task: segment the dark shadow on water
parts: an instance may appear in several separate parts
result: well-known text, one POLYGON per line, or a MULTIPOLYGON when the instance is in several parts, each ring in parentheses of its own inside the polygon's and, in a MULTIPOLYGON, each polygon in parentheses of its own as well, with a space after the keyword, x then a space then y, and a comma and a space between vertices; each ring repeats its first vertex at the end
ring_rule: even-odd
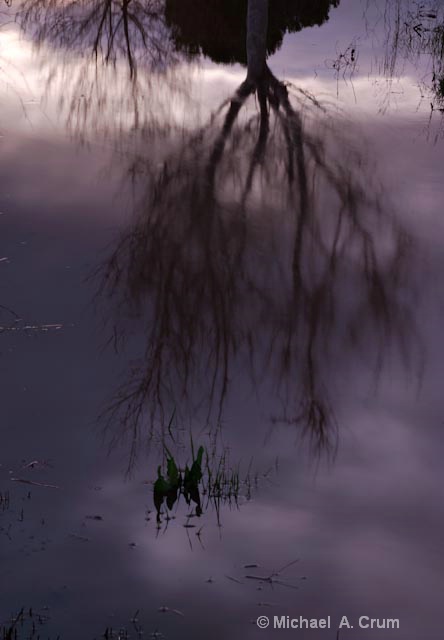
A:
MULTIPOLYGON (((237 63, 247 65, 246 46, 248 0, 166 0, 165 7, 166 24, 170 27, 176 49, 190 56, 205 55, 215 62, 224 64, 237 63)), ((285 33, 294 33, 306 27, 319 26, 328 20, 330 8, 338 7, 340 0, 321 0, 317 2, 310 0, 275 0, 269 4, 266 43, 267 56, 272 54, 281 46, 285 33)))

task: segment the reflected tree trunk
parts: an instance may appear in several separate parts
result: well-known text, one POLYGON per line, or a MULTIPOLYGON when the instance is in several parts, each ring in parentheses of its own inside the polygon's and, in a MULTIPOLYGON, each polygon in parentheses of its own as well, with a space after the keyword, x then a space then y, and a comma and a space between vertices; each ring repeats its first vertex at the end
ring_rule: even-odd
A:
MULTIPOLYGON (((201 128, 184 135, 158 169, 148 158, 136 158, 128 171, 131 176, 143 176, 145 190, 133 224, 123 234, 110 258, 97 270, 101 275, 99 294, 113 298, 125 315, 129 310, 146 321, 146 347, 143 356, 104 413, 106 427, 113 427, 113 444, 126 437, 131 437, 130 471, 140 444, 160 435, 173 412, 181 420, 196 418, 218 428, 240 364, 255 391, 272 395, 271 423, 297 425, 315 453, 336 451, 337 422, 331 398, 330 366, 351 350, 365 349, 371 335, 380 338, 375 353, 378 373, 390 339, 396 338, 402 356, 416 327, 407 305, 397 299, 397 288, 410 256, 410 240, 391 211, 385 192, 367 171, 361 146, 350 140, 345 122, 305 90, 280 81, 266 65, 266 38, 269 6, 267 0, 250 0, 248 5, 246 48, 248 60, 246 79, 201 128), (243 118, 243 107, 254 94, 259 109, 243 118)), ((116 321, 112 338, 124 338, 125 330, 116 321)))
POLYGON ((248 4, 247 23, 247 40, 246 44, 247 52, 247 63, 248 67, 247 79, 252 84, 257 84, 263 76, 266 68, 267 39, 268 21, 268 0, 249 0, 248 4))

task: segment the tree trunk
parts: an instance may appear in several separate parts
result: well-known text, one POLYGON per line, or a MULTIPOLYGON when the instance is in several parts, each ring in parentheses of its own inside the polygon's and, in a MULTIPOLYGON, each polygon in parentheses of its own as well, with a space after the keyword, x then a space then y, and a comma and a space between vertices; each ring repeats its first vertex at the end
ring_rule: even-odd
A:
POLYGON ((247 40, 246 44, 247 48, 248 78, 250 82, 257 83, 260 79, 265 70, 266 66, 268 18, 268 0, 248 0, 247 27, 247 40))

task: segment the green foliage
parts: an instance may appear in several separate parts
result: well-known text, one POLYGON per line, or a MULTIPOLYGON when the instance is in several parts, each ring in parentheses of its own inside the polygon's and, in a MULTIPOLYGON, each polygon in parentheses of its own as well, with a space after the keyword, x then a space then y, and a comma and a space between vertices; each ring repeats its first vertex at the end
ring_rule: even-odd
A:
POLYGON ((165 479, 161 471, 161 466, 158 467, 158 476, 153 488, 154 502, 156 509, 158 522, 160 522, 160 514, 162 506, 165 501, 168 509, 172 510, 181 493, 189 505, 193 501, 196 505, 196 515, 200 516, 202 511, 200 498, 199 485, 202 479, 202 464, 204 448, 200 445, 197 456, 193 461, 191 467, 186 466, 183 479, 173 455, 165 448, 167 455, 166 465, 167 469, 167 477, 165 479))
POLYGON ((202 461, 204 450, 205 449, 201 446, 198 451, 197 458, 194 460, 190 469, 186 466, 184 477, 184 486, 198 485, 202 478, 202 461))
POLYGON ((167 472, 168 480, 171 486, 177 487, 180 483, 180 476, 178 468, 173 458, 171 456, 167 461, 167 472))
MULTIPOLYGON (((203 511, 202 500, 204 496, 207 506, 210 502, 219 514, 220 503, 238 504, 237 502, 241 487, 239 476, 239 468, 234 469, 229 466, 226 450, 219 456, 215 450, 209 451, 200 445, 196 455, 191 439, 191 451, 192 461, 190 467, 187 463, 182 474, 174 457, 168 449, 164 447, 166 458, 166 477, 164 477, 160 465, 158 469, 158 476, 154 484, 153 496, 157 514, 157 522, 161 523, 161 512, 165 503, 170 512, 182 495, 187 505, 195 504, 195 515, 199 517, 203 511)), ((246 496, 248 500, 251 489, 249 470, 242 484, 246 490, 246 496)))

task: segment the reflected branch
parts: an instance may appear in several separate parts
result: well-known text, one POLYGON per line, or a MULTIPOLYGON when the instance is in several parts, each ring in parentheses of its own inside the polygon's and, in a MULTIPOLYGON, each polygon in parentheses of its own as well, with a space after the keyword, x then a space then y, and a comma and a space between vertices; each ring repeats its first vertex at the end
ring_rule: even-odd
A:
POLYGON ((164 18, 164 2, 160 0, 146 0, 142 2, 135 0, 71 0, 65 3, 61 3, 54 0, 25 0, 17 17, 21 26, 34 36, 35 41, 41 45, 48 43, 56 47, 72 52, 91 54, 105 63, 116 63, 119 55, 126 59, 132 76, 136 73, 138 61, 148 61, 151 68, 164 68, 169 61, 171 50, 164 18))
POLYGON ((386 0, 385 9, 383 15, 383 23, 385 27, 385 56, 383 62, 383 70, 389 82, 389 91, 387 95, 387 104, 390 98, 392 82, 395 78, 400 76, 411 65, 420 72, 421 76, 419 87, 422 97, 430 99, 431 119, 434 113, 442 114, 444 110, 444 9, 441 2, 434 0, 420 3, 415 0, 386 0))
MULTIPOLYGON (((94 57, 97 63, 92 77, 81 65, 70 78, 71 95, 68 110, 75 131, 81 139, 92 116, 93 126, 102 127, 107 109, 120 115, 125 138, 138 143, 141 152, 129 163, 127 175, 138 195, 133 218, 108 258, 97 268, 98 298, 110 301, 115 311, 108 321, 116 348, 142 330, 143 350, 104 415, 112 446, 123 439, 130 439, 129 471, 140 449, 161 432, 175 409, 179 420, 195 418, 207 424, 220 425, 230 398, 245 385, 264 398, 272 423, 295 424, 317 454, 336 451, 337 421, 331 398, 332 377, 351 353, 360 352, 377 375, 395 345, 406 359, 417 335, 410 307, 411 294, 406 276, 412 256, 412 242, 395 215, 373 167, 369 166, 362 140, 338 111, 304 90, 278 79, 267 64, 267 54, 279 40, 268 39, 274 18, 266 0, 248 0, 243 47, 247 67, 245 80, 202 127, 187 130, 159 120, 159 94, 177 88, 164 71, 163 85, 155 85, 156 73, 141 74, 142 61, 150 72, 162 70, 174 60, 174 47, 192 40, 189 23, 178 25, 179 4, 130 0, 70 0, 61 6, 53 0, 25 0, 21 23, 35 34, 36 41, 94 57), (113 86, 105 70, 123 61, 129 71, 130 85, 113 86), (368 354, 368 342, 378 344, 374 354, 368 354), (133 139, 128 133, 132 127, 139 132, 133 139)), ((318 8, 285 0, 288 12, 279 33, 323 22, 337 2, 323 1, 318 8)))
POLYGON ((58 89, 60 111, 67 114, 67 124, 79 140, 86 140, 88 132, 105 134, 126 132, 148 126, 159 111, 159 104, 164 110, 168 100, 164 101, 165 87, 160 87, 159 77, 169 81, 171 93, 180 93, 178 78, 173 72, 178 60, 165 19, 163 0, 71 0, 61 3, 56 0, 25 0, 16 16, 16 20, 40 50, 43 66, 47 66, 46 97, 58 89))
POLYGON ((180 417, 192 416, 216 425, 222 420, 224 408, 242 369, 258 393, 270 396, 283 413, 270 416, 273 423, 297 424, 315 452, 336 450, 336 419, 329 393, 330 368, 353 350, 364 351, 371 336, 380 336, 373 366, 380 368, 392 342, 404 349, 417 334, 409 307, 397 297, 412 255, 412 242, 389 207, 387 194, 372 176, 373 167, 368 167, 359 145, 340 132, 350 128, 340 116, 305 92, 279 81, 265 64, 263 74, 254 82, 249 74, 226 106, 216 112, 196 134, 182 134, 174 149, 157 171, 147 159, 137 158, 129 170, 144 182, 144 192, 137 206, 133 223, 123 234, 111 256, 99 267, 99 297, 106 296, 115 305, 119 334, 124 337, 127 315, 141 319, 146 341, 144 356, 135 364, 128 383, 123 386, 105 416, 107 427, 112 428, 113 444, 126 436, 133 442, 129 467, 134 463, 139 444, 148 442, 176 406, 180 417))

